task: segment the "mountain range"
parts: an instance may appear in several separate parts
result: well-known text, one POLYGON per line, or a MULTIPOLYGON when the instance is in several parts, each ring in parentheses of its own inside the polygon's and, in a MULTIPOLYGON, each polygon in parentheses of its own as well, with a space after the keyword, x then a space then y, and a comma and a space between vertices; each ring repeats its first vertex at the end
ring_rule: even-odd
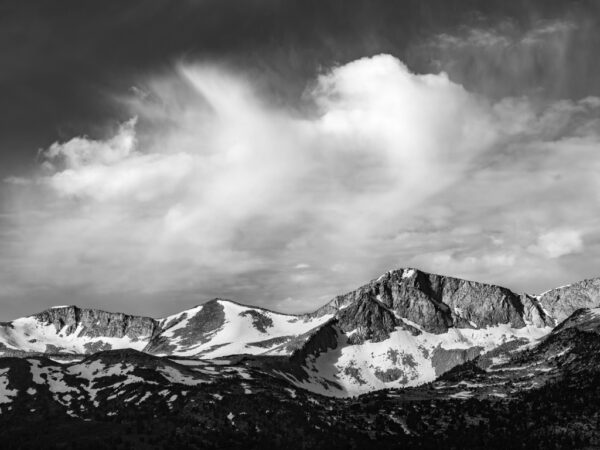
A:
MULTIPOLYGON (((558 387, 576 392, 572 398, 598 395, 598 388, 589 383, 598 377, 600 351, 600 278, 582 281, 537 295, 519 294, 502 287, 423 272, 410 267, 391 271, 351 292, 340 295, 312 313, 296 315, 279 313, 218 298, 177 314, 159 319, 61 305, 36 314, 0 324, 0 422, 14 436, 24 432, 22 422, 58 420, 63 430, 74 424, 121 441, 109 448, 152 448, 141 445, 141 436, 154 436, 158 429, 143 428, 170 416, 190 422, 194 437, 183 438, 212 449, 252 442, 259 447, 274 445, 273 419, 288 425, 278 444, 299 448, 293 437, 296 433, 315 441, 307 447, 349 448, 349 441, 359 446, 376 439, 385 448, 402 441, 416 448, 435 448, 439 440, 464 443, 464 436, 456 430, 457 418, 451 415, 457 404, 467 404, 476 409, 461 412, 461 420, 473 413, 472 421, 462 427, 490 426, 491 414, 504 417, 515 428, 509 409, 518 404, 532 412, 531 402, 555 404, 558 387), (143 430, 137 434, 127 428, 99 431, 106 422, 137 423, 143 430)), ((599 415, 581 405, 571 408, 577 426, 597 426, 599 415)), ((31 448, 42 448, 39 441, 23 437, 20 442, 31 442, 31 448)), ((69 433, 58 433, 56 443, 68 442, 69 433)), ((591 432, 586 443, 600 442, 600 435, 591 432)), ((177 421, 162 431, 175 432, 181 428, 177 421)), ((497 446, 481 441, 487 449, 497 446)))

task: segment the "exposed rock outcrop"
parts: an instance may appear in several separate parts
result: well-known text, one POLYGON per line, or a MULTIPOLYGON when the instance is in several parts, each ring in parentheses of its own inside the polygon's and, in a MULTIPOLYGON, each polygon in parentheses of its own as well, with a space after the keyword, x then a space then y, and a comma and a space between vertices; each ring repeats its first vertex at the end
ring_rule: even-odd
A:
POLYGON ((323 325, 305 335, 300 336, 288 345, 288 348, 295 348, 291 354, 290 361, 295 364, 304 364, 309 357, 316 358, 322 353, 337 348, 339 344, 339 338, 340 332, 337 319, 332 319, 323 325))
POLYGON ((532 322, 538 326, 544 326, 551 322, 535 299, 528 296, 519 296, 508 289, 498 286, 428 273, 409 268, 391 271, 352 292, 337 297, 313 314, 318 315, 340 310, 339 314, 343 314, 344 308, 362 302, 367 298, 378 302, 395 313, 395 316, 404 318, 420 326, 426 331, 434 333, 445 333, 451 327, 468 328, 483 328, 500 324, 509 324, 513 327, 518 328, 525 326, 527 321, 532 322))
POLYGON ((600 307, 600 278, 594 278, 585 280, 550 290, 542 294, 537 297, 540 303, 550 316, 554 317, 557 323, 561 322, 578 309, 583 308, 595 308, 600 307))
POLYGON ((520 299, 523 306, 523 318, 526 323, 529 323, 537 327, 553 326, 556 321, 551 315, 547 315, 537 297, 526 294, 521 294, 520 299))
POLYGON ((42 323, 55 326, 57 332, 61 331, 66 336, 77 333, 77 337, 108 337, 121 338, 126 337, 132 340, 147 339, 153 336, 158 331, 158 321, 148 317, 136 316, 119 313, 106 312, 101 310, 80 308, 76 306, 64 306, 51 308, 32 316, 42 323))
POLYGON ((268 328, 273 327, 273 320, 264 314, 263 314, 258 311, 249 309, 239 314, 241 316, 248 316, 252 317, 253 326, 261 332, 266 333, 268 328))
POLYGON ((346 333, 352 332, 349 339, 349 343, 361 343, 368 339, 374 342, 379 342, 388 338, 390 333, 400 325, 401 321, 397 319, 392 311, 365 293, 358 299, 346 307, 338 311, 337 315, 339 327, 346 333))

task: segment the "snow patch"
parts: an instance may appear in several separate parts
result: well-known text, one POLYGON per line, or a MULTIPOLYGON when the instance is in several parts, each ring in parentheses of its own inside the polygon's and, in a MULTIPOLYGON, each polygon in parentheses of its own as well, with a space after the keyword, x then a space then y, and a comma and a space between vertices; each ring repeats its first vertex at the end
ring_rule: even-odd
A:
POLYGON ((196 378, 192 376, 184 374, 174 368, 169 366, 164 366, 166 367, 158 368, 158 372, 160 372, 169 382, 191 386, 198 385, 204 383, 208 383, 209 381, 196 378))
POLYGON ((410 269, 405 269, 402 274, 402 279, 406 279, 412 277, 415 273, 416 272, 414 268, 413 270, 412 268, 410 269))
POLYGON ((467 399, 472 397, 473 395, 473 393, 469 391, 462 391, 457 393, 449 395, 450 398, 461 399, 467 399))
POLYGON ((8 386, 9 382, 7 374, 8 374, 9 368, 0 369, 0 404, 12 403, 12 397, 16 396, 18 392, 16 389, 9 389, 8 386))
POLYGON ((297 397, 296 390, 289 388, 285 388, 283 389, 289 393, 291 398, 295 398, 297 397))

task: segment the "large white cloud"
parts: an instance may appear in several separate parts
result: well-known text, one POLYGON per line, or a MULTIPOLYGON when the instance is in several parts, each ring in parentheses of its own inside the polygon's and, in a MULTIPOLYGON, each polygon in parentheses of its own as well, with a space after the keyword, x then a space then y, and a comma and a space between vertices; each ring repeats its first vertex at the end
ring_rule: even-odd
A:
POLYGON ((15 285, 33 279, 42 287, 84 286, 83 291, 113 297, 119 293, 174 297, 183 304, 154 306, 158 314, 189 305, 192 291, 202 298, 218 294, 270 306, 306 310, 386 269, 402 265, 419 265, 427 269, 535 289, 562 272, 567 277, 580 272, 562 270, 561 261, 583 248, 597 226, 599 154, 599 99, 542 103, 524 98, 508 98, 494 102, 466 91, 443 74, 417 75, 391 55, 380 55, 351 62, 322 74, 306 92, 304 108, 275 106, 241 75, 207 64, 181 66, 177 78, 159 78, 148 84, 146 94, 127 100, 133 119, 103 141, 81 137, 52 145, 44 153, 45 169, 36 179, 36 189, 46 190, 23 208, 20 221, 21 245, 11 260, 19 262, 9 282, 15 285))

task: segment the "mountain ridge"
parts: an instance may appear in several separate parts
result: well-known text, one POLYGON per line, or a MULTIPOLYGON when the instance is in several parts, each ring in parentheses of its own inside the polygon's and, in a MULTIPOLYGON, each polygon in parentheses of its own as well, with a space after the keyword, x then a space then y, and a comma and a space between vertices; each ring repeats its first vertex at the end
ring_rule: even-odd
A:
POLYGON ((290 358, 297 366, 292 382, 319 393, 338 396, 354 395, 378 389, 414 386, 429 382, 454 367, 510 342, 531 345, 550 333, 559 321, 548 312, 567 317, 580 305, 600 306, 600 284, 594 279, 560 287, 535 296, 516 293, 505 287, 424 272, 414 268, 401 268, 387 272, 352 291, 337 296, 313 312, 302 314, 287 314, 226 299, 215 298, 194 307, 160 319, 68 306, 53 307, 31 316, 0 324, 0 352, 6 355, 55 354, 66 356, 129 348, 153 355, 199 359, 210 359, 243 355, 290 358))
MULTIPOLYGON (((448 279, 452 279, 474 284, 490 286, 494 286, 511 291, 516 295, 526 295, 529 297, 538 299, 559 290, 568 289, 575 285, 587 283, 596 283, 600 284, 600 276, 596 277, 586 278, 549 289, 540 293, 518 292, 502 285, 453 276, 434 273, 425 271, 415 267, 407 267, 388 270, 378 277, 372 279, 362 286, 368 285, 381 279, 390 273, 406 271, 414 271, 422 274, 439 276, 448 279)), ((290 313, 249 303, 244 303, 240 301, 222 297, 213 297, 189 307, 186 310, 192 309, 213 301, 224 301, 247 307, 258 309, 277 314, 302 317, 313 314, 326 307, 337 299, 353 292, 361 287, 337 295, 313 311, 290 313)), ((147 318, 159 321, 165 317, 155 317, 131 312, 127 313, 111 311, 101 308, 84 307, 74 304, 66 305, 53 305, 30 315, 34 315, 52 309, 58 309, 71 307, 75 307, 84 310, 92 310, 109 313, 122 314, 130 316, 147 318)), ((12 320, 0 321, 0 324, 8 323, 12 320)), ((166 317, 179 314, 177 312, 166 317)), ((21 316, 14 319, 29 316, 21 316)))
MULTIPOLYGON (((312 311, 297 313, 290 313, 261 306, 221 297, 213 297, 183 310, 165 317, 159 317, 147 316, 142 314, 117 312, 99 308, 82 307, 75 304, 63 305, 53 305, 30 315, 35 315, 53 309, 59 309, 73 307, 83 310, 90 310, 114 314, 122 314, 128 316, 146 318, 158 321, 162 320, 166 318, 203 305, 210 302, 219 301, 226 301, 244 307, 258 309, 281 315, 303 317, 313 315, 335 303, 337 299, 352 293, 361 288, 379 280, 391 273, 411 271, 422 274, 431 275, 478 285, 498 287, 509 291, 516 295, 520 295, 527 296, 534 299, 539 299, 560 290, 568 289, 576 285, 591 283, 600 285, 600 276, 596 277, 586 278, 549 289, 540 293, 534 294, 526 292, 518 292, 502 285, 474 280, 455 276, 445 275, 425 271, 415 267, 401 267, 396 269, 388 270, 378 277, 372 279, 360 287, 334 297, 323 305, 312 311)), ((11 320, 6 321, 0 321, 0 324, 5 324, 11 322, 11 320)), ((12 320, 20 318, 30 316, 22 316, 12 320)))

